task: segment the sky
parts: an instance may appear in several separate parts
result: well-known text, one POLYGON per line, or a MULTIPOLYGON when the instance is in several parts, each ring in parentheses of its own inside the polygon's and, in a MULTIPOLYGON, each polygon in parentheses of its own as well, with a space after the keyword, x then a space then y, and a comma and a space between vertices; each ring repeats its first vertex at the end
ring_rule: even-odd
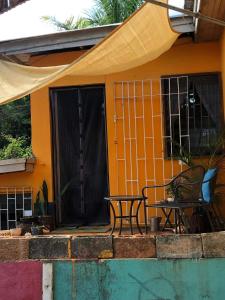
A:
MULTIPOLYGON (((1 15, 0 16, 0 40, 9 40, 19 38, 32 36, 46 34, 56 32, 56 28, 52 25, 48 23, 41 20, 41 17, 46 15, 51 16, 55 16, 58 20, 63 21, 69 17, 73 15, 75 19, 80 16, 85 15, 85 11, 86 11, 92 8, 94 4, 94 0, 62 0, 64 1, 56 0, 30 0, 1 15)), ((177 6, 182 6, 184 1, 185 0, 170 0, 170 4, 177 6)))

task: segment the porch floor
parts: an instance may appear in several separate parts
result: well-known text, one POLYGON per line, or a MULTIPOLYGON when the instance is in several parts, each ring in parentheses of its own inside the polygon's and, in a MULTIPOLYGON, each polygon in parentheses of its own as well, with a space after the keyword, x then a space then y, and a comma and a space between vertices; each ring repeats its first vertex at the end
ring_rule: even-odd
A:
MULTIPOLYGON (((109 225, 105 226, 95 226, 81 227, 75 228, 77 227, 71 228, 73 227, 67 228, 64 227, 60 228, 60 227, 53 231, 45 235, 63 235, 84 236, 94 236, 99 235, 101 236, 110 235, 111 231, 111 227, 112 226, 109 225)), ((153 232, 148 229, 148 235, 163 235, 172 234, 175 233, 171 230, 153 232)), ((124 226, 122 230, 121 236, 132 236, 130 230, 129 226, 124 226)), ((146 236, 145 231, 145 227, 141 227, 143 234, 141 235, 138 231, 137 227, 133 226, 133 232, 134 232, 133 236, 146 236)), ((114 230, 113 236, 118 236, 119 234, 119 227, 114 230)))

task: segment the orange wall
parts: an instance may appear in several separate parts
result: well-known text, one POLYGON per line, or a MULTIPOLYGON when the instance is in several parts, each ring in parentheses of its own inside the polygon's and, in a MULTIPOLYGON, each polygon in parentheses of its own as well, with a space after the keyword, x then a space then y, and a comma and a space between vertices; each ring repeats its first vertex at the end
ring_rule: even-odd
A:
MULTIPOLYGON (((161 75, 209 72, 225 71, 225 56, 221 68, 221 44, 216 42, 199 44, 195 44, 189 39, 180 39, 169 51, 154 61, 137 68, 118 74, 101 77, 94 77, 86 78, 69 76, 65 77, 51 85, 51 87, 61 86, 80 85, 101 83, 105 83, 106 87, 107 128, 108 132, 109 168, 110 188, 111 193, 116 193, 118 183, 115 175, 117 171, 115 162, 116 152, 114 137, 114 100, 113 89, 114 81, 125 80, 159 79, 161 75)), ((50 109, 49 104, 49 86, 36 92, 31 95, 32 133, 32 142, 33 152, 37 159, 37 162, 34 173, 30 175, 23 174, 5 175, 0 175, 1 185, 32 185, 36 194, 44 178, 47 180, 50 192, 50 198, 52 198, 52 172, 51 149, 50 109)), ((68 53, 32 57, 32 63, 36 66, 55 65, 68 63, 83 53, 81 52, 77 53, 67 52, 68 53)), ((225 41, 223 44, 225 49, 225 41)))

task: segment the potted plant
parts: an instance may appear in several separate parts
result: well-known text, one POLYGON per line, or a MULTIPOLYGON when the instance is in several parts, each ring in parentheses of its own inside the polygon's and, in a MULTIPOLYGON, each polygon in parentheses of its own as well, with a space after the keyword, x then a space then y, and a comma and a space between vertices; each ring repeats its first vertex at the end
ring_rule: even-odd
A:
POLYGON ((42 226, 38 225, 39 224, 32 223, 31 228, 31 234, 35 236, 36 235, 42 235, 43 233, 42 226))
POLYGON ((45 226, 51 230, 55 229, 55 203, 53 202, 49 202, 48 189, 47 182, 44 180, 40 189, 37 194, 36 198, 36 202, 34 204, 34 213, 38 218, 39 224, 45 226))

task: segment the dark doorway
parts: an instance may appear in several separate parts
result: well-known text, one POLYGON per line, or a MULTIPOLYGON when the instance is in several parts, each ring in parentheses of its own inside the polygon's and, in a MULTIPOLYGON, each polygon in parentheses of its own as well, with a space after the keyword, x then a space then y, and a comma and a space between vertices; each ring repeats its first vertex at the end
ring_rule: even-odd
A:
POLYGON ((106 140, 105 119, 105 91, 104 86, 84 86, 86 87, 58 88, 51 90, 51 98, 53 145, 54 171, 54 183, 58 209, 57 219, 59 224, 82 225, 101 225, 109 223, 109 212, 106 204, 104 198, 108 193, 108 181, 107 158, 106 140))

